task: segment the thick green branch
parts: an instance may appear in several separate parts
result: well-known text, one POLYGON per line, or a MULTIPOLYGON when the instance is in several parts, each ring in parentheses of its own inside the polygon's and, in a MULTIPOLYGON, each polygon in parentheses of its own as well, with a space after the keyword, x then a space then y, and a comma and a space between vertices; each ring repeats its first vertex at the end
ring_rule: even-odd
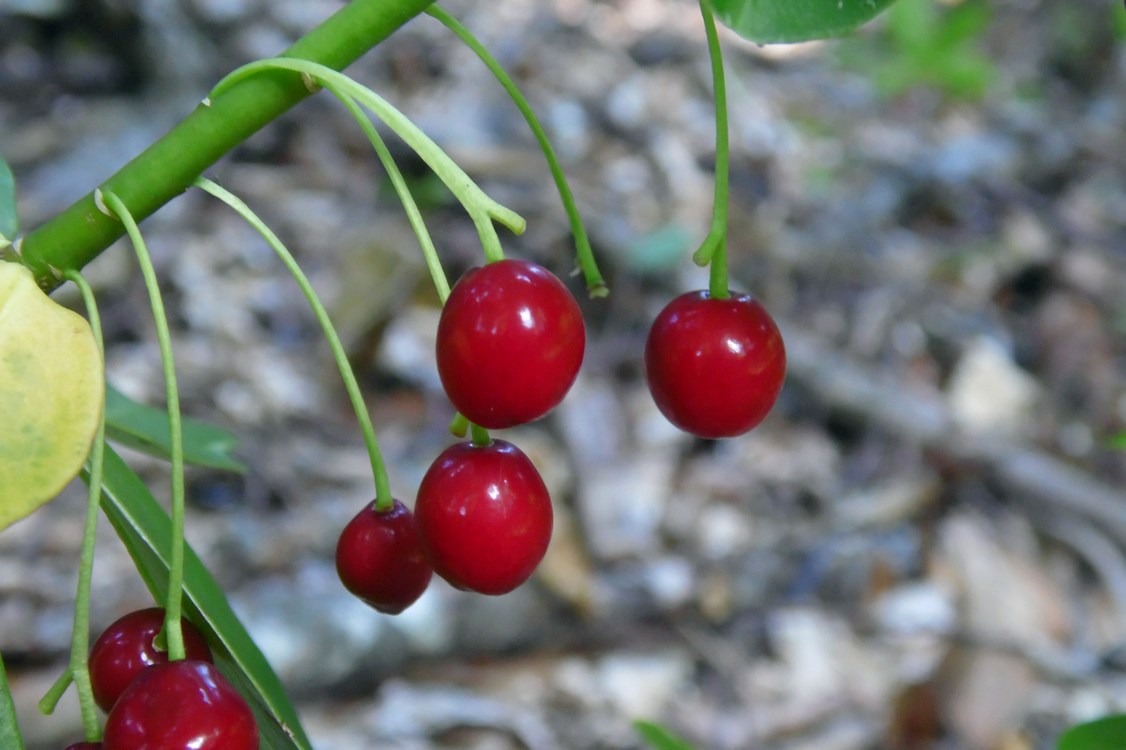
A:
MULTIPOLYGON (((244 80, 210 101, 200 104, 193 113, 98 187, 119 196, 139 222, 188 188, 206 168, 310 93, 297 77, 280 70, 244 80)), ((63 271, 80 269, 123 234, 123 225, 97 210, 92 191, 63 212, 31 232, 5 253, 13 255, 31 269, 41 287, 49 291, 61 283, 63 271)), ((337 70, 344 68, 427 7, 432 0, 354 0, 287 49, 284 56, 314 61, 337 70)))

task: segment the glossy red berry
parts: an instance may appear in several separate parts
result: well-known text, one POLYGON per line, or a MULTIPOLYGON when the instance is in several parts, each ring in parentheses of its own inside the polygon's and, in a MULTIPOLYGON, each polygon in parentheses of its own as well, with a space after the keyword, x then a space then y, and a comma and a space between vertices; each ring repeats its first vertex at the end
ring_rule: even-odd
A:
POLYGON ((422 545, 435 571, 455 587, 492 595, 507 593, 523 583, 533 572, 546 553, 553 525, 551 501, 543 480, 528 457, 509 442, 495 440, 487 446, 459 443, 448 448, 439 455, 421 480, 415 511, 422 545))
POLYGON ((413 513, 396 499, 392 508, 384 512, 376 509, 374 503, 369 503, 345 526, 338 540, 335 557, 338 574, 346 589, 376 610, 389 614, 398 614, 419 598, 427 587, 432 576, 432 570, 423 553, 413 513))
POLYGON ((453 406, 472 422, 490 429, 506 428, 538 419, 557 406, 575 381, 585 352, 585 329, 581 312, 573 296, 558 278, 537 263, 508 259, 471 269, 454 286, 444 306, 437 330, 437 369, 444 388, 453 406))
MULTIPOLYGON (((144 669, 168 661, 168 652, 157 649, 154 641, 163 628, 165 612, 163 608, 148 608, 125 615, 106 628, 93 645, 88 662, 95 702, 104 711, 109 712, 117 699, 144 669)), ((187 658, 211 662, 211 652, 203 636, 188 620, 181 619, 182 631, 187 658)))
POLYGON ((258 731, 252 711, 244 699, 211 663, 193 660, 180 660, 157 665, 142 672, 120 698, 107 718, 103 740, 104 750, 247 750, 259 750, 258 731))
POLYGON ((704 438, 732 437, 747 432, 762 421, 777 400, 785 376, 786 360, 782 337, 775 323, 763 306, 746 294, 733 294, 725 299, 714 299, 705 291, 695 291, 676 297, 658 315, 650 330, 645 349, 645 371, 650 391, 661 412, 678 428, 704 438))

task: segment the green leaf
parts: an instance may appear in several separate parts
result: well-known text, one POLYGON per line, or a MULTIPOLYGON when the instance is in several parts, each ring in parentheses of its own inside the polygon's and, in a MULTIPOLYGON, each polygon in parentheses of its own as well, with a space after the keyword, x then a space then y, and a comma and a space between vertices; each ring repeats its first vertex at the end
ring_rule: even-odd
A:
POLYGON ((895 0, 707 0, 718 18, 731 29, 745 38, 760 43, 797 42, 843 35, 852 31, 873 18, 892 4, 895 0))
POLYGON ((1126 745, 1126 714, 1119 714, 1072 727, 1061 736, 1058 742, 1058 750, 1122 750, 1126 745))
POLYGON ((9 688, 2 658, 0 658, 0 746, 6 750, 24 750, 22 736, 19 730, 13 699, 9 688))
POLYGON ((1109 447, 1116 449, 1126 450, 1126 432, 1123 432, 1108 439, 1107 443, 1109 447))
MULTIPOLYGON (((106 405, 107 438, 150 455, 166 459, 170 459, 169 425, 166 411, 133 400, 107 384, 106 405)), ((244 473, 246 469, 232 454, 239 440, 228 431, 200 420, 185 418, 182 422, 182 429, 185 461, 190 464, 244 473)))
MULTIPOLYGON (((278 678, 231 608, 221 588, 190 546, 185 545, 184 612, 206 635, 214 653, 216 665, 248 701, 255 713, 261 734, 263 750, 313 750, 278 678)), ((115 451, 107 446, 103 482, 103 510, 132 557, 142 578, 157 602, 165 601, 168 576, 168 556, 171 544, 171 519, 153 498, 143 483, 115 451)))
POLYGON ((888 12, 887 25, 887 33, 902 50, 909 50, 930 47, 935 34, 935 25, 938 21, 937 17, 938 13, 934 0, 901 0, 888 12))
POLYGON ((666 728, 656 723, 642 720, 636 720, 633 725, 638 734, 655 750, 695 750, 691 744, 674 734, 666 728))
POLYGON ((0 157, 0 249, 8 245, 18 230, 18 219, 16 211, 16 198, 14 177, 9 167, 2 157, 0 157))
POLYGON ((951 54, 971 50, 985 32, 992 18, 989 6, 981 2, 966 2, 961 5, 948 9, 939 23, 935 25, 933 47, 951 54))
POLYGON ((20 264, 0 261, 0 530, 26 516, 57 495, 81 470, 100 422, 104 398, 104 374, 102 360, 91 327, 84 318, 54 302, 37 286, 30 271, 20 264))

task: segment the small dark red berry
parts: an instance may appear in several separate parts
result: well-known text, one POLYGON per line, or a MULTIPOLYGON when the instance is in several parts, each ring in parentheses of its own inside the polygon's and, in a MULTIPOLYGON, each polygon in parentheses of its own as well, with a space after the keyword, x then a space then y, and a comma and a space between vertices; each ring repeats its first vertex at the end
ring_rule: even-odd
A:
POLYGON ((782 337, 774 321, 761 304, 745 294, 733 294, 725 299, 713 299, 706 291, 695 291, 676 297, 658 315, 650 330, 645 349, 645 371, 650 391, 661 412, 678 428, 704 438, 732 437, 747 432, 763 420, 778 398, 785 377, 786 357, 782 337))
POLYGON ((452 405, 471 422, 490 429, 506 428, 541 418, 561 402, 577 377, 584 354, 585 330, 581 312, 573 296, 557 277, 538 264, 522 260, 506 259, 469 270, 454 286, 444 306, 439 321, 436 346, 438 374, 452 405))
POLYGON ((463 442, 449 447, 438 456, 421 480, 415 511, 422 545, 435 571, 455 587, 485 594, 498 595, 511 591, 528 578, 545 555, 551 536, 553 521, 551 501, 546 486, 531 461, 516 447, 502 440, 495 440, 485 447, 463 442))
POLYGON ((376 610, 389 614, 399 614, 420 597, 430 582, 432 570, 423 553, 413 513, 396 499, 392 508, 384 512, 376 509, 374 503, 369 503, 345 526, 338 540, 335 557, 338 574, 346 589, 376 610))
MULTIPOLYGON (((119 697, 143 670, 154 665, 168 662, 168 652, 156 648, 154 641, 164 626, 165 610, 161 608, 147 608, 123 616, 106 628, 93 645, 88 662, 95 702, 102 710, 108 712, 119 697)), ((187 619, 181 619, 183 637, 187 658, 211 662, 212 655, 205 639, 187 619)))
POLYGON ((180 660, 157 665, 143 671, 121 696, 107 717, 103 743, 105 750, 259 750, 258 731, 253 714, 245 700, 211 663, 193 660, 180 660))

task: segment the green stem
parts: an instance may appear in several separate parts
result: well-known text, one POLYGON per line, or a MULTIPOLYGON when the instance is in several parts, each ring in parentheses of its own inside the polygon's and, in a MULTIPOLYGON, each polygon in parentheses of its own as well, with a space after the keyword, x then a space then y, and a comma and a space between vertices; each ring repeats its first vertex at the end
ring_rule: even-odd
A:
MULTIPOLYGON (((88 668, 90 597, 97 524, 101 501, 105 440, 104 406, 91 451, 89 463, 87 512, 84 526, 77 585, 70 659, 70 668, 77 688, 86 741, 95 742, 101 740, 101 731, 88 668)), ((65 278, 73 282, 79 289, 104 367, 104 345, 99 313, 93 292, 88 282, 75 270, 65 272, 65 278)))
POLYGON ((706 34, 713 76, 716 134, 716 156, 713 211, 709 233, 692 258, 700 266, 711 264, 709 290, 711 298, 724 299, 729 295, 726 252, 729 191, 729 134, 726 90, 722 55, 714 16, 705 0, 700 0, 700 7, 706 34))
MULTIPOLYGON (((194 179, 221 157, 311 93, 297 78, 286 75, 264 75, 239 83, 202 104, 165 135, 103 183, 102 190, 118 195, 140 221, 187 189, 194 179)), ((60 284, 63 270, 82 268, 123 234, 122 226, 99 212, 92 191, 60 214, 34 230, 0 255, 10 255, 30 268, 42 288, 49 291, 60 284)), ((423 11, 432 0, 353 0, 286 50, 283 56, 313 61, 334 69, 343 69, 389 36, 404 23, 423 11)))
POLYGON ((471 439, 473 446, 486 447, 493 442, 488 432, 485 428, 470 422, 471 439))
POLYGON ((333 326, 327 312, 308 279, 286 247, 261 219, 239 198, 210 180, 200 177, 195 181, 195 185, 224 202, 243 217, 267 242, 290 272, 309 304, 325 335, 345 385, 346 390, 356 415, 368 451, 376 487, 376 509, 382 511, 389 510, 393 505, 387 470, 381 454, 369 414, 342 343, 333 326))
POLYGON ((577 257, 591 297, 604 297, 609 293, 593 254, 587 233, 562 167, 543 127, 527 100, 506 71, 477 38, 461 23, 435 3, 425 11, 442 23, 468 46, 490 70, 522 114, 533 133, 546 159, 567 214, 575 241, 577 257))
POLYGON ((721 242, 714 251, 709 267, 709 296, 713 299, 725 299, 729 297, 729 288, 726 251, 726 242, 721 242))
POLYGON ((487 258, 494 260, 504 256, 493 222, 499 222, 518 235, 526 229, 526 222, 521 216, 491 198, 431 139, 395 107, 370 89, 354 81, 347 76, 322 65, 302 60, 275 58, 251 63, 234 71, 218 83, 212 93, 217 96, 243 81, 265 71, 287 70, 297 72, 319 84, 350 97, 371 111, 401 137, 451 190, 471 216, 478 231, 487 258))
POLYGON ((183 441, 179 398, 169 329, 158 282, 150 255, 135 220, 121 198, 113 192, 97 192, 101 203, 121 221, 134 247, 150 300, 165 379, 170 441, 171 475, 171 533, 172 545, 169 558, 169 582, 165 607, 164 635, 170 660, 182 660, 186 656, 181 624, 184 565, 184 518, 185 514, 183 441))
POLYGON ((443 305, 450 292, 450 287, 433 242, 420 211, 401 172, 398 168, 390 151, 369 118, 361 109, 354 99, 333 86, 325 86, 341 101, 364 131, 383 165, 402 204, 422 249, 424 258, 440 301, 443 305))
POLYGON ((38 703, 38 707, 41 713, 45 715, 51 715, 64 694, 74 680, 74 675, 72 670, 69 665, 66 669, 48 689, 38 703))

